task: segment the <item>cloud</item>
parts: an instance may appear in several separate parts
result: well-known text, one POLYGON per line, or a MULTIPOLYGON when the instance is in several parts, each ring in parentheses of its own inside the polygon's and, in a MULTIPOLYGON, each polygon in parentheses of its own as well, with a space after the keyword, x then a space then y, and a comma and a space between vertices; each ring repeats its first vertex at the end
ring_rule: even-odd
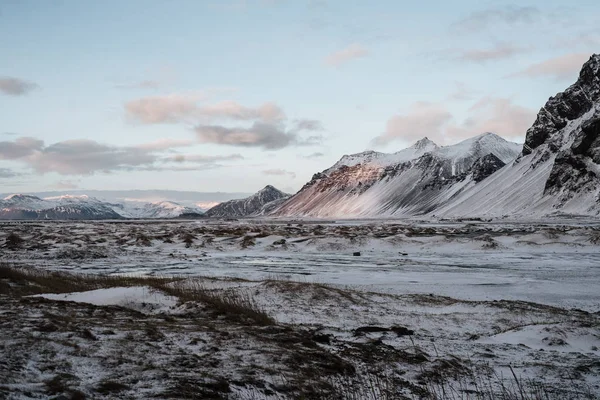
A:
POLYGON ((508 76, 511 77, 541 77, 546 76, 551 77, 557 80, 561 80, 572 79, 576 77, 581 69, 583 64, 590 58, 591 53, 571 53, 531 65, 523 70, 508 76))
POLYGON ((37 88, 38 86, 37 84, 23 80, 18 78, 10 77, 0 77, 0 92, 6 95, 17 96, 24 95, 37 88))
POLYGON ((89 175, 99 171, 108 172, 115 170, 129 169, 133 167, 154 163, 157 159, 157 155, 138 149, 105 145, 88 139, 61 141, 46 147, 28 157, 27 162, 38 174, 52 171, 65 175, 89 175))
POLYGON ((324 130, 323 126, 321 122, 317 120, 305 119, 299 119, 294 121, 294 129, 297 131, 320 131, 324 130))
POLYGON ((471 33, 503 25, 513 26, 519 24, 530 24, 541 18, 544 15, 540 9, 536 7, 530 6, 506 5, 507 6, 494 7, 474 12, 457 21, 450 26, 452 30, 463 33, 471 33))
POLYGON ((158 89, 161 85, 161 83, 157 81, 153 80, 143 80, 141 81, 124 84, 119 84, 115 85, 116 88, 121 89, 158 89))
POLYGON ((62 180, 57 182, 51 187, 61 190, 69 190, 78 189, 79 187, 79 183, 75 181, 69 180, 62 180))
POLYGON ((179 171, 204 169, 217 167, 216 161, 238 160, 243 158, 240 154, 222 155, 177 155, 165 156, 161 153, 173 147, 185 144, 181 142, 164 140, 135 146, 117 146, 102 144, 92 140, 83 139, 63 141, 46 146, 43 141, 32 138, 18 138, 11 142, 0 142, 0 160, 10 160, 22 162, 39 174, 54 172, 64 175, 91 175, 98 172, 109 173, 115 171, 155 171, 170 170, 179 171), (192 163, 195 165, 181 165, 192 163))
POLYGON ((270 150, 275 150, 283 148, 293 144, 297 142, 297 136, 293 133, 286 132, 280 125, 259 122, 255 122, 249 127, 236 127, 232 128, 214 125, 200 125, 195 128, 199 141, 203 143, 209 143, 245 147, 258 147, 270 150))
POLYGON ((282 169, 270 169, 266 170, 262 170, 263 174, 267 175, 276 176, 288 176, 292 179, 296 179, 296 173, 282 169))
POLYGON ((488 96, 481 99, 472 106, 469 110, 471 116, 459 124, 454 122, 445 127, 445 142, 452 142, 458 140, 462 140, 486 132, 492 132, 502 136, 511 138, 518 137, 524 137, 526 131, 534 122, 536 115, 536 111, 514 104, 511 99, 505 98, 500 98, 488 96))
POLYGON ((18 138, 14 141, 0 141, 0 159, 7 160, 13 160, 25 157, 33 154, 44 147, 44 141, 29 137, 21 137, 23 138, 18 138))
POLYGON ((514 104, 510 98, 485 97, 476 102, 469 110, 469 117, 460 123, 443 104, 436 104, 420 102, 413 105, 407 113, 394 116, 388 121, 385 132, 373 139, 372 143, 376 146, 383 146, 395 141, 400 141, 412 143, 426 136, 438 144, 450 144, 487 132, 492 132, 509 138, 522 137, 534 121, 536 114, 533 110, 514 104))
POLYGON ((201 97, 192 95, 169 95, 165 96, 157 96, 147 97, 127 102, 125 105, 125 109, 127 116, 136 121, 146 124, 174 123, 183 122, 192 117, 197 109, 197 103, 201 97))
POLYGON ((12 178, 22 175, 18 173, 13 171, 13 170, 5 168, 0 168, 0 179, 11 178, 12 178))
POLYGON ((469 86, 462 82, 455 82, 455 88, 450 94, 447 99, 451 101, 465 101, 473 99, 475 93, 469 86))
POLYGON ((204 163, 212 163, 217 161, 236 160, 241 160, 245 158, 241 154, 219 155, 208 155, 194 154, 188 155, 182 154, 178 154, 164 159, 167 161, 171 161, 179 163, 185 162, 204 163))
POLYGON ((183 147, 187 147, 192 145, 196 142, 191 139, 180 139, 162 138, 154 141, 137 145, 135 147, 142 150, 155 151, 168 150, 174 148, 183 147))
POLYGON ((505 44, 500 44, 490 49, 468 50, 460 52, 457 58, 461 61, 481 63, 509 58, 525 50, 524 48, 505 44))
POLYGON ((182 123, 189 123, 208 122, 219 119, 240 121, 249 120, 260 120, 266 122, 280 121, 285 119, 285 114, 281 108, 274 103, 268 102, 256 107, 247 107, 233 101, 225 101, 210 105, 199 105, 202 96, 186 95, 167 95, 146 97, 130 101, 125 104, 126 115, 133 120, 145 124, 182 123))
POLYGON ((406 114, 393 116, 387 123, 385 132, 373 139, 372 143, 377 146, 381 146, 386 145, 393 141, 400 140, 411 142, 418 140, 426 136, 430 138, 441 137, 443 133, 443 128, 452 120, 452 116, 446 108, 440 105, 424 102, 416 102, 406 114))
POLYGON ((302 157, 302 158, 309 159, 315 159, 323 157, 325 154, 321 152, 316 152, 303 156, 302 157))
POLYGON ((331 66, 338 67, 354 59, 365 57, 369 54, 368 50, 359 44, 355 43, 341 50, 335 52, 331 54, 325 58, 325 64, 331 66))

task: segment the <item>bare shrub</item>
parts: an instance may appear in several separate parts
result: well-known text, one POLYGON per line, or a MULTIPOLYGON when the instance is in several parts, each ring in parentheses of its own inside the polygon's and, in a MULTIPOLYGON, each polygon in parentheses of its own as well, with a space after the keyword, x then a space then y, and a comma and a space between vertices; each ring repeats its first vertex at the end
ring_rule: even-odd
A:
POLYGON ((5 242, 5 244, 8 249, 15 250, 20 249, 23 245, 25 241, 22 237, 17 234, 13 232, 12 232, 6 237, 5 242))
POLYGON ((217 313, 227 317, 238 322, 245 322, 250 321, 260 325, 273 325, 275 322, 265 311, 260 308, 249 294, 244 292, 240 293, 229 290, 225 291, 212 291, 203 286, 200 282, 195 281, 191 282, 178 281, 172 284, 166 285, 160 285, 160 289, 171 295, 179 298, 182 302, 191 301, 201 302, 217 313))

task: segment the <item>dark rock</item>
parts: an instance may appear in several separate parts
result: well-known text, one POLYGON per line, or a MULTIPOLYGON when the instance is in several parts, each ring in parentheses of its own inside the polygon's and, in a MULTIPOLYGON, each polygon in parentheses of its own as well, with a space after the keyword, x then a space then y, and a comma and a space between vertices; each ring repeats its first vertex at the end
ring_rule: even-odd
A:
POLYGON ((472 169, 472 174, 474 182, 479 182, 483 180, 491 175, 495 172, 504 167, 506 164, 496 156, 494 154, 490 153, 479 159, 473 164, 472 169))
POLYGON ((399 326, 392 326, 390 329, 391 331, 395 333, 399 336, 409 336, 414 334, 414 331, 409 329, 405 327, 399 326))
POLYGON ((353 252, 353 256, 361 256, 361 252, 353 252))
POLYGON ((354 336, 360 336, 369 333, 374 333, 389 332, 390 328, 375 326, 365 326, 357 328, 354 331, 354 336))

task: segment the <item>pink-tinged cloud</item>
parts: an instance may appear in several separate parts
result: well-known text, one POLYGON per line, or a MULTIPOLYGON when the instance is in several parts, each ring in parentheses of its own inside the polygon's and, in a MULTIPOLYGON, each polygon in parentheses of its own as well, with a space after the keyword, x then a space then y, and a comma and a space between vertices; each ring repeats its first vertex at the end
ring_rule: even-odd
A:
POLYGON ((404 114, 394 116, 388 120, 385 132, 373 139, 373 144, 377 146, 382 146, 394 141, 401 140, 407 142, 413 142, 426 136, 430 138, 439 137, 442 135, 442 130, 446 124, 450 122, 452 116, 448 110, 441 105, 424 102, 417 102, 411 106, 410 110, 404 114))
POLYGON ((487 132, 492 132, 508 138, 523 137, 526 131, 534 121, 536 114, 533 110, 514 104, 511 99, 491 97, 485 97, 476 102, 469 110, 469 117, 462 122, 458 121, 444 105, 420 102, 413 105, 407 113, 394 116, 388 121, 385 132, 375 138, 372 142, 375 146, 383 146, 396 141, 407 143, 412 143, 424 137, 428 137, 438 144, 451 144, 487 132))
POLYGON ((291 179, 295 179, 296 177, 296 173, 292 171, 288 171, 283 169, 269 169, 267 170, 262 170, 263 174, 273 176, 287 176, 291 178, 291 179))
POLYGON ((490 61, 495 61, 509 58, 524 51, 524 48, 505 44, 501 44, 489 49, 466 50, 461 52, 458 56, 458 60, 462 61, 482 63, 490 61))
POLYGON ((82 139, 62 141, 46 146, 43 141, 32 138, 17 138, 16 140, 0 142, 0 160, 8 160, 21 162, 39 174, 54 172, 64 175, 91 175, 99 172, 108 173, 115 171, 156 171, 173 170, 177 171, 198 170, 218 167, 216 161, 238 160, 244 158, 238 154, 220 156, 216 155, 176 155, 166 156, 162 153, 172 148, 184 145, 182 141, 171 141, 167 139, 153 143, 134 146, 118 146, 103 144, 92 140, 82 139), (168 165, 174 162, 180 165, 168 165))
POLYGON ((156 140, 152 142, 145 143, 134 146, 139 149, 151 151, 162 151, 169 150, 174 148, 187 147, 194 145, 197 141, 190 139, 180 139, 162 138, 156 140))
POLYGON ((0 77, 0 92, 6 95, 15 96, 19 96, 24 95, 37 88, 38 86, 37 84, 17 78, 11 77, 0 77))
POLYGON ((368 50, 359 44, 353 44, 343 49, 338 51, 331 54, 325 58, 325 64, 331 66, 338 67, 352 60, 365 57, 369 54, 368 50))
POLYGON ((178 154, 173 156, 165 158, 165 161, 171 161, 179 163, 185 162, 200 163, 212 163, 218 161, 241 160, 245 158, 241 154, 219 155, 213 155, 191 154, 178 154))
POLYGON ((169 95, 165 96, 152 96, 130 101, 125 104, 125 109, 127 116, 136 121, 146 124, 177 123, 187 121, 192 118, 198 107, 197 104, 200 99, 198 96, 182 95, 169 95))
POLYGON ((574 79, 580 71, 582 66, 590 57, 592 53, 571 53, 544 61, 531 65, 523 70, 509 76, 512 77, 542 77, 544 76, 553 78, 559 80, 574 79))
POLYGON ((247 107, 233 101, 227 101, 206 105, 199 104, 201 96, 169 95, 167 96, 152 96, 130 101, 125 104, 126 115, 132 120, 145 124, 184 123, 205 123, 217 120, 244 120, 248 121, 255 120, 266 122, 280 121, 286 118, 285 114, 281 108, 274 103, 268 102, 256 107, 247 107))

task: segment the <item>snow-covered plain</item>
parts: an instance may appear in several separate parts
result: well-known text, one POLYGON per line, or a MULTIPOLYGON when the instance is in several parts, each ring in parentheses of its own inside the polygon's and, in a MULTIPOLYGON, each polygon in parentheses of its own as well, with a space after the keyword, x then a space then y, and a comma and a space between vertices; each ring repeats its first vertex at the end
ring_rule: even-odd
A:
MULTIPOLYGON (((25 239, 20 248, 2 247, 1 262, 78 273, 142 276, 180 276, 216 292, 234 291, 248 296, 280 324, 307 329, 314 335, 328 338, 322 348, 362 368, 400 368, 405 379, 416 382, 423 373, 455 359, 461 365, 510 377, 512 367, 518 376, 555 387, 567 386, 597 396, 600 388, 600 220, 560 219, 541 221, 419 221, 415 220, 315 221, 253 220, 231 221, 171 221, 3 223, 0 229, 0 244, 12 232, 25 239), (385 359, 417 352, 427 359, 426 364, 385 359), (399 325, 415 332, 410 340, 387 329, 399 325), (386 354, 380 361, 366 361, 362 356, 382 351, 386 354), (361 327, 381 327, 385 329, 358 335, 361 327), (378 342, 383 348, 364 350, 378 342), (361 346, 360 357, 352 352, 361 346)), ((119 305, 149 317, 162 315, 183 316, 190 311, 176 304, 175 299, 146 287, 105 289, 74 294, 42 295, 49 300, 82 302, 102 306, 119 305)), ((227 348, 219 370, 232 371, 245 365, 239 349, 227 348)), ((195 347, 186 345, 181 333, 164 333, 176 348, 167 351, 196 352, 195 347)), ((245 346, 262 346, 250 340, 245 346)), ((230 398, 259 398, 246 395, 230 398)), ((253 355, 252 362, 262 365, 253 355)))

